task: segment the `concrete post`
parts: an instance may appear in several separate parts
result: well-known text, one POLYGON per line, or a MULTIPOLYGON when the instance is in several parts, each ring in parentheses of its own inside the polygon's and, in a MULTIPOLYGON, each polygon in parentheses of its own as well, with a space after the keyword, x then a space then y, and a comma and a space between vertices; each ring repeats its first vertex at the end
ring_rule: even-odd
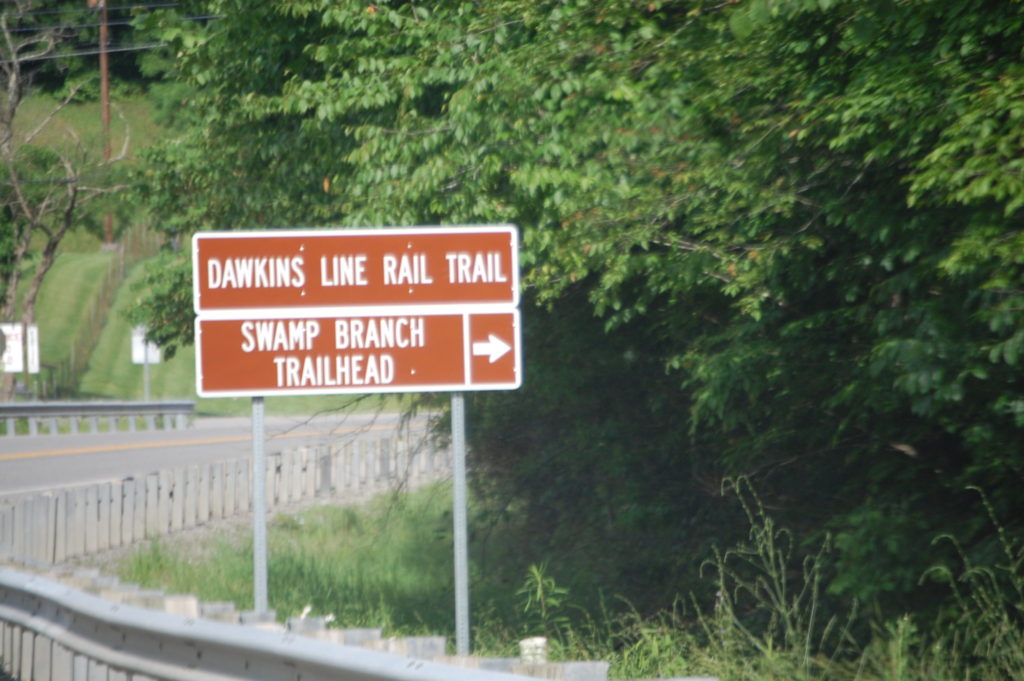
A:
POLYGON ((209 521, 210 517, 209 486, 210 488, 210 469, 209 464, 201 464, 199 470, 197 504, 197 524, 201 525, 205 524, 209 521))
POLYGON ((180 531, 184 525, 186 487, 185 476, 185 470, 179 467, 173 471, 173 485, 172 490, 170 527, 171 531, 180 531))
POLYGON ((109 517, 110 521, 109 530, 109 546, 113 548, 122 546, 123 504, 123 489, 124 483, 121 481, 114 481, 109 487, 109 517))
POLYGON ((151 473, 145 477, 145 538, 153 538, 159 536, 159 476, 155 473, 151 473))
POLYGON ((198 494, 199 472, 198 468, 193 465, 187 468, 185 472, 185 487, 183 491, 184 501, 183 526, 188 527, 193 527, 197 524, 198 506, 198 494))
POLYGON ((96 535, 97 539, 96 548, 97 551, 103 551, 109 548, 110 544, 110 483, 101 483, 96 486, 96 535))

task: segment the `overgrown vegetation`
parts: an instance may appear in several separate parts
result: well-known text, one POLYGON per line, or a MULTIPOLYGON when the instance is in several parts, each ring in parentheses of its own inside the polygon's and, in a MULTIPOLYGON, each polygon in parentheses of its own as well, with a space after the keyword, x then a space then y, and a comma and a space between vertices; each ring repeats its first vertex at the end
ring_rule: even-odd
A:
MULTIPOLYGON (((542 1, 334 4, 311 0, 261 4, 198 0, 188 5, 222 17, 190 32, 176 22, 186 7, 151 16, 150 27, 179 53, 171 73, 194 88, 191 112, 171 143, 152 149, 140 199, 169 217, 162 227, 178 240, 201 228, 513 222, 522 228, 526 381, 519 392, 474 395, 467 406, 481 494, 527 518, 538 541, 521 544, 538 566, 557 547, 573 594, 620 590, 645 615, 667 607, 666 594, 714 595, 694 579, 699 556, 742 535, 742 515, 720 481, 746 475, 785 526, 804 539, 793 551, 809 556, 831 537, 826 594, 855 599, 894 618, 905 612, 937 614, 951 606, 949 592, 918 577, 930 564, 956 556, 950 545, 930 543, 937 533, 954 533, 971 561, 992 562, 999 542, 971 485, 984 489, 1014 537, 1024 528, 1024 388, 1019 371, 1024 345, 1020 222, 1024 205, 1020 149, 1024 4, 999 0, 929 0, 907 3, 830 0, 658 1, 649 3, 542 1)), ((179 295, 190 264, 180 258, 151 274, 151 298, 139 308, 167 342, 187 345, 192 334, 187 303, 179 295)))
MULTIPOLYGON (((472 395, 468 407, 478 497, 477 570, 527 599, 495 598, 490 619, 518 634, 522 611, 574 650, 632 651, 637 670, 680 649, 710 669, 756 657, 732 675, 761 674, 769 662, 795 678, 834 675, 944 678, 970 667, 973 678, 1017 673, 1011 645, 1019 624, 1020 539, 1024 526, 1024 267, 1022 155, 1024 3, 999 0, 788 0, 601 2, 540 0, 338 3, 304 0, 277 3, 189 0, 143 19, 138 33, 169 44, 146 68, 146 78, 166 73, 161 110, 174 112, 174 138, 147 151, 130 205, 158 214, 169 246, 138 291, 133 316, 186 357, 192 333, 189 259, 181 249, 195 229, 357 225, 514 222, 522 229, 526 382, 517 393, 472 395), (756 504, 722 480, 751 479, 763 501, 756 504)), ((0 232, 0 273, 10 279, 16 241, 0 232)), ((45 73, 52 93, 66 87, 58 68, 45 73)), ((52 154, 32 152, 25 169, 55 161, 52 154)))
MULTIPOLYGON (((1001 681, 1024 678, 1024 546, 1006 535, 998 517, 989 518, 1002 538, 1002 559, 984 566, 962 561, 937 566, 919 578, 934 579, 955 596, 956 605, 932 619, 906 614, 889 618, 878 610, 866 611, 851 599, 830 597, 826 590, 833 548, 827 541, 805 556, 795 550, 801 539, 776 523, 745 480, 734 484, 749 530, 744 542, 716 550, 704 560, 702 576, 715 595, 710 604, 680 595, 673 608, 645 617, 613 593, 604 594, 594 607, 583 607, 572 592, 558 582, 563 570, 557 563, 523 564, 511 546, 500 562, 507 570, 486 569, 478 541, 471 548, 474 653, 479 655, 516 656, 519 639, 539 635, 548 637, 553 660, 603 659, 612 662, 611 677, 625 679, 711 674, 725 681, 848 681, 1001 681)), ((405 496, 380 497, 366 510, 324 507, 277 519, 270 527, 269 596, 279 619, 301 615, 331 616, 332 626, 385 628, 387 636, 453 632, 450 487, 440 485, 405 496)), ((155 542, 121 564, 121 578, 251 607, 251 545, 241 533, 183 552, 173 541, 155 542)), ((479 538, 481 513, 473 512, 472 533, 479 538)))
MULTIPOLYGON (((296 616, 308 605, 314 605, 314 615, 332 614, 350 626, 382 626, 405 633, 449 630, 454 624, 446 606, 451 592, 451 569, 450 490, 441 486, 411 494, 378 498, 366 512, 345 508, 318 508, 293 516, 279 516, 268 530, 268 587, 272 607, 281 617, 296 616)), ((192 593, 209 600, 231 600, 241 607, 252 607, 252 562, 251 539, 243 532, 196 551, 180 552, 169 542, 155 542, 129 559, 120 570, 125 579, 192 593)))

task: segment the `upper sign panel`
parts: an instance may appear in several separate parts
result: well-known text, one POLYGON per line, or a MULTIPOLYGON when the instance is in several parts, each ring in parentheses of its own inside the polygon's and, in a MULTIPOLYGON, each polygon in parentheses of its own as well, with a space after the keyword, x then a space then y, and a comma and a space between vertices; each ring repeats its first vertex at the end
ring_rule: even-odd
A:
POLYGON ((386 307, 433 305, 518 305, 518 245, 516 228, 509 225, 492 226, 314 230, 274 230, 250 232, 211 232, 195 234, 193 241, 194 305, 197 314, 249 310, 271 311, 289 308, 386 307))

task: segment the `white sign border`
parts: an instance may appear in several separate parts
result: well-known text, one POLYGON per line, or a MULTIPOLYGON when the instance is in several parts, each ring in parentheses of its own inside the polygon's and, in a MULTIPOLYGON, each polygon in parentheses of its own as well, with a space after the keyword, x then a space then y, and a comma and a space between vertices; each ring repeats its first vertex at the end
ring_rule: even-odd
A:
MULTIPOLYGON (((426 303, 415 307, 435 306, 496 305, 518 307, 520 302, 519 261, 519 229, 514 224, 502 223, 487 225, 458 225, 369 228, 365 227, 296 228, 273 228, 265 230, 216 231, 196 232, 192 237, 192 277, 200 276, 199 245, 200 240, 255 238, 267 239, 284 238, 310 238, 392 236, 441 236, 451 234, 482 234, 507 233, 511 239, 512 271, 512 300, 490 303, 426 303)), ((234 315, 219 318, 236 319, 245 317, 254 310, 274 310, 274 316, 280 315, 280 310, 288 310, 288 314, 306 316, 304 311, 310 309, 299 306, 290 306, 283 308, 220 308, 216 310, 202 310, 200 304, 200 288, 197 281, 193 281, 193 310, 196 315, 234 315)), ((378 309, 380 304, 346 305, 345 308, 378 309)), ((385 306, 389 309, 410 306, 406 302, 385 306)), ((328 309, 321 306, 315 309, 328 309)))
POLYGON ((364 309, 345 308, 339 313, 339 308, 330 308, 332 312, 326 315, 286 315, 274 317, 260 317, 236 316, 224 318, 205 315, 197 317, 194 322, 195 354, 195 378, 197 396, 204 398, 295 396, 324 395, 353 395, 512 390, 520 388, 523 380, 522 363, 522 326, 520 310, 515 306, 479 306, 472 311, 468 311, 462 306, 446 306, 433 306, 427 311, 423 305, 410 312, 398 313, 392 307, 376 308, 376 313, 367 313, 364 309), (514 355, 514 381, 498 383, 474 383, 471 379, 460 383, 389 386, 355 386, 348 388, 335 386, 319 388, 293 388, 238 390, 203 390, 202 385, 202 336, 199 325, 203 321, 235 321, 253 319, 286 319, 291 320, 321 317, 350 318, 354 317, 415 316, 463 316, 463 362, 470 362, 469 318, 475 314, 513 314, 514 337, 511 344, 514 355))

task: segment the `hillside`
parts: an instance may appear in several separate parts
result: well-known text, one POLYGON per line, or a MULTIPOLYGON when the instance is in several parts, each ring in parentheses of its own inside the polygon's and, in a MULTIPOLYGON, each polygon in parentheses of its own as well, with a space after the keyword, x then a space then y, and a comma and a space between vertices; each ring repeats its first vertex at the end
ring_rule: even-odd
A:
MULTIPOLYGON (((79 396, 83 398, 108 399, 142 399, 144 390, 143 367, 131 363, 131 326, 125 316, 125 312, 139 294, 134 288, 141 279, 148 263, 144 260, 130 270, 115 294, 97 343, 79 384, 79 396)), ((195 360, 194 347, 182 348, 173 358, 149 367, 150 383, 150 398, 154 400, 173 399, 196 400, 199 413, 215 415, 240 415, 249 413, 251 405, 249 398, 198 399, 195 392, 195 360)), ((284 414, 299 414, 353 408, 372 410, 385 403, 381 399, 317 396, 313 397, 288 397, 266 398, 266 408, 269 413, 284 414)), ((400 400, 393 398, 386 403, 394 409, 400 400)))

